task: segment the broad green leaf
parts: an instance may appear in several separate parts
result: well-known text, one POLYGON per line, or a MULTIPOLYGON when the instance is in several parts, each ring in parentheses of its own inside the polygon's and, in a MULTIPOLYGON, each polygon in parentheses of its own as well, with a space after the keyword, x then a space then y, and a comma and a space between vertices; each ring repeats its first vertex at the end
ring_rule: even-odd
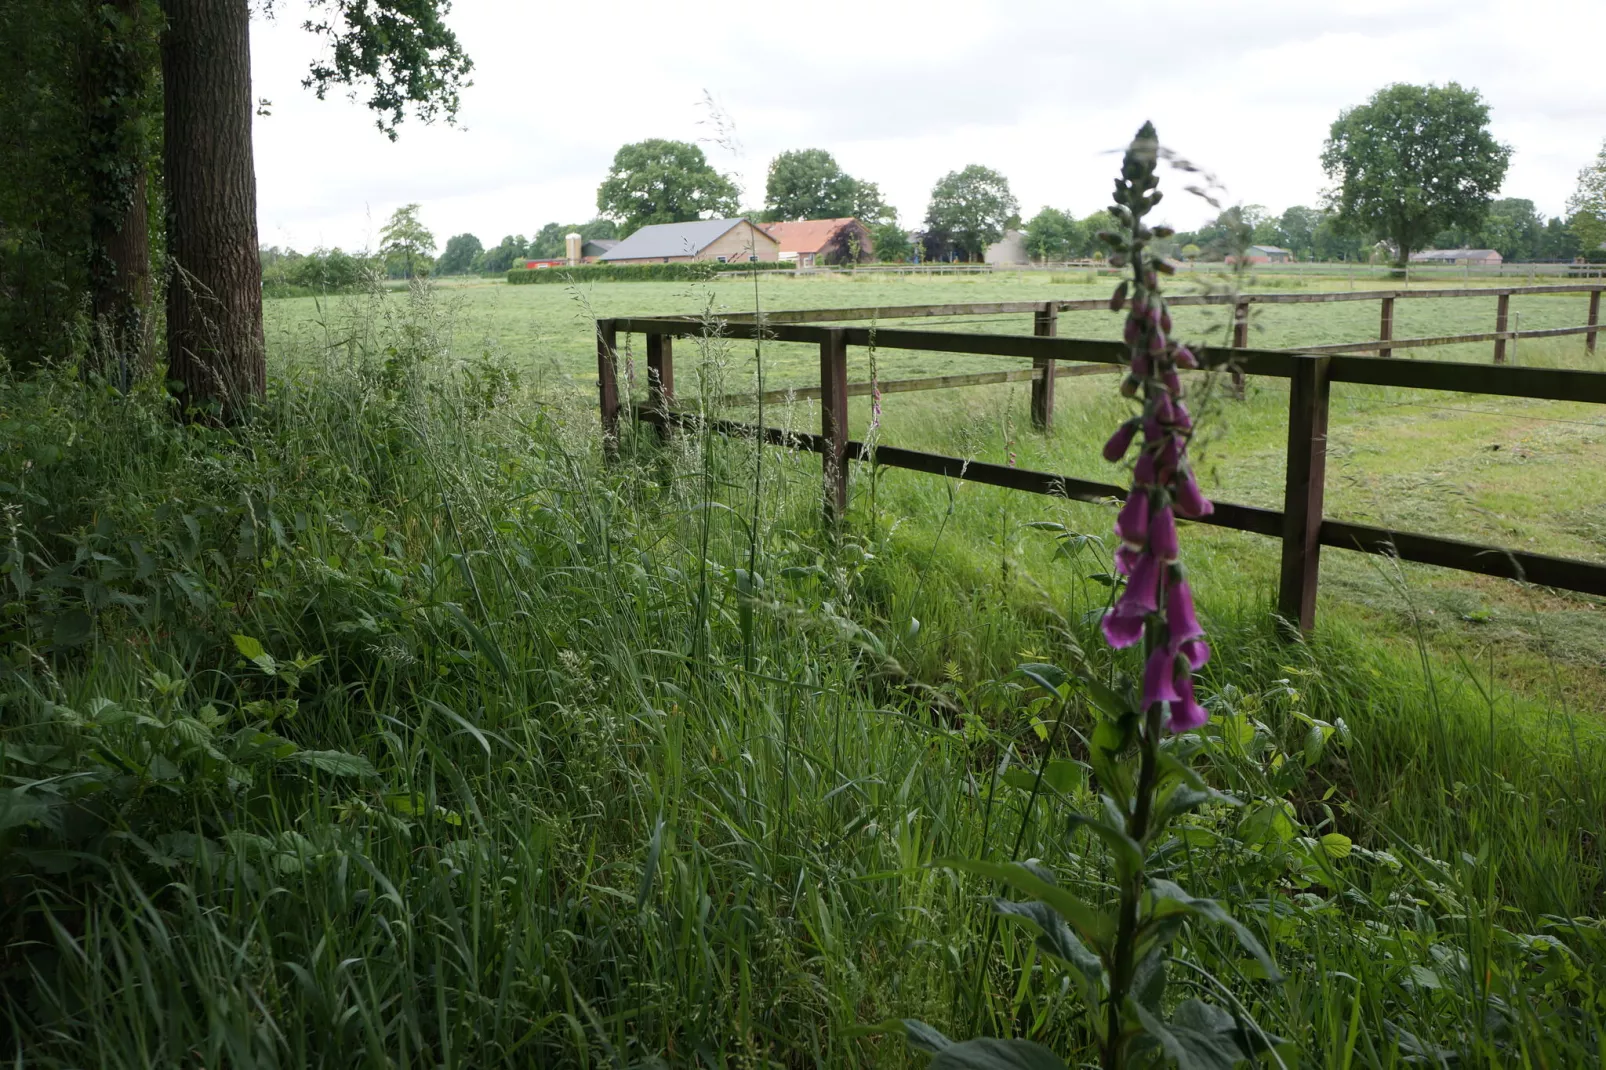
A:
POLYGON ((1096 679, 1084 677, 1083 684, 1095 706, 1111 718, 1119 720, 1131 713, 1130 704, 1115 691, 1096 679))
POLYGON ((248 660, 253 661, 261 657, 266 653, 263 645, 260 641, 253 637, 241 634, 234 634, 231 638, 238 652, 248 660))
POLYGON ((426 812, 427 804, 424 794, 416 792, 411 793, 403 792, 384 795, 384 802, 389 809, 396 813, 408 816, 419 816, 426 812))
MULTIPOLYGON (((1048 762, 1042 771, 1042 787, 1064 795, 1086 783, 1086 767, 1084 763, 1068 759, 1055 759, 1048 762)), ((1001 776, 1004 781, 1014 787, 1029 791, 1037 784, 1038 770, 1016 767, 1008 770, 1001 776)))
POLYGON ((957 858, 939 859, 935 864, 1002 882, 1025 895, 1041 900, 1050 906, 1088 943, 1096 950, 1102 950, 1107 945, 1110 929, 1110 920, 1106 914, 1019 863, 997 863, 957 858))
POLYGON ((1287 804, 1279 800, 1259 804, 1246 814, 1239 827, 1240 837, 1248 843, 1267 845, 1288 844, 1297 836, 1297 830, 1289 813, 1287 804))
POLYGON ((294 754, 295 759, 318 770, 337 776, 367 777, 377 777, 377 771, 365 757, 336 750, 302 750, 294 754))
POLYGON ((1048 1049, 1033 1042, 1017 1039, 977 1038, 949 1046, 938 1053, 930 1065, 931 1070, 1067 1070, 1066 1064, 1048 1049))
POLYGON ((1171 881, 1158 879, 1150 881, 1148 891, 1153 898, 1151 910, 1156 917, 1181 911, 1223 925, 1233 932, 1242 947, 1258 960, 1271 980, 1280 981, 1282 977, 1271 958, 1255 935, 1215 900, 1195 898, 1171 881))
POLYGON ((1131 988, 1139 1003, 1148 1009, 1158 1011, 1161 1005, 1167 980, 1167 955, 1164 947, 1156 946, 1138 964, 1134 972, 1131 988))
POLYGON ((1082 814, 1072 814, 1069 820, 1073 830, 1079 826, 1085 827, 1106 844, 1118 871, 1125 877, 1139 871, 1143 863, 1143 852, 1139 845, 1121 829, 1109 823, 1082 814))
POLYGON ((67 648, 81 645, 89 640, 93 632, 93 620, 88 613, 81 609, 71 609, 62 613, 55 618, 52 634, 53 645, 58 648, 67 648))
POLYGON ((1180 1070, 1232 1070, 1245 1057, 1234 1036, 1235 1023, 1229 1014, 1195 1000, 1189 1000, 1180 1005, 1169 1023, 1161 1021, 1156 1014, 1129 997, 1125 1007, 1140 1023, 1147 1034, 1155 1039, 1180 1070), (1225 1028, 1220 1028, 1220 1021, 1207 1012, 1214 1012, 1225 1016, 1225 1028), (1193 1007, 1204 1008, 1204 1013, 1192 1011, 1193 1007))
POLYGON ((1028 663, 1018 666, 1016 671, 1026 676, 1045 690, 1059 697, 1064 697, 1066 687, 1071 679, 1070 674, 1056 665, 1044 663, 1028 663))
POLYGON ((1105 968, 1098 956, 1088 949, 1052 907, 1041 901, 1017 902, 995 897, 992 905, 999 914, 1017 919, 1037 929, 1040 934, 1037 943, 1042 951, 1075 967, 1077 981, 1091 1004, 1103 996, 1105 968))
POLYGON ((937 1054, 952 1046, 952 1041, 938 1030, 923 1022, 913 1019, 903 1019, 902 1023, 905 1033, 906 1040, 910 1047, 932 1054, 937 1054))
POLYGON ((1320 844, 1328 856, 1332 858, 1344 858, 1349 856, 1353 849, 1353 841, 1347 836, 1337 833, 1324 834, 1320 839, 1320 844))

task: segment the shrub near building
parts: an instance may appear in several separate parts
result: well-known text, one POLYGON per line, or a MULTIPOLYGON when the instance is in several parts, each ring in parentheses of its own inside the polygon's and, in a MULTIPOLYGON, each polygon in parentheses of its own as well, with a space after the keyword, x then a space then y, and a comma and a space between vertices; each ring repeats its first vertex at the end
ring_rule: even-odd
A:
POLYGON ((795 270, 795 263, 768 261, 723 263, 715 261, 690 261, 652 264, 636 264, 616 265, 598 264, 551 268, 529 269, 517 268, 507 271, 507 281, 511 284, 567 284, 573 282, 638 282, 704 280, 729 272, 795 270))

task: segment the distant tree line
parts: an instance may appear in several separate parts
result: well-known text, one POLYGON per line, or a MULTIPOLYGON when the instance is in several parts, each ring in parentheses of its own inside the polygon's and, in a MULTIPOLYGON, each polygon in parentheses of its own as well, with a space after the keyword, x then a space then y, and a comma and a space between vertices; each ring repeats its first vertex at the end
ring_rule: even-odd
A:
MULTIPOLYGON (((264 248, 262 259, 266 292, 352 289, 368 277, 399 279, 423 275, 501 275, 521 259, 562 259, 569 232, 590 239, 622 238, 647 225, 743 215, 763 223, 853 217, 863 222, 871 234, 870 256, 883 261, 977 261, 1009 231, 1020 229, 1027 255, 1041 263, 1102 256, 1099 232, 1110 224, 1105 211, 1084 215, 1046 205, 1024 223, 1006 176, 977 163, 945 174, 934 184, 920 229, 905 229, 875 182, 851 175, 823 148, 781 152, 768 166, 762 207, 740 210, 736 182, 716 169, 699 146, 681 141, 650 139, 621 146, 597 192, 597 217, 586 223, 547 223, 531 238, 512 233, 490 248, 469 232, 451 236, 436 260, 434 238, 419 222, 417 205, 403 206, 387 223, 378 255, 368 256, 321 249, 307 255, 264 248)), ((1284 247, 1298 260, 1361 262, 1383 256, 1400 261, 1428 247, 1496 249, 1507 261, 1569 260, 1579 256, 1606 256, 1606 147, 1581 173, 1565 217, 1543 217, 1530 199, 1493 197, 1506 176, 1511 150, 1490 136, 1488 108, 1477 91, 1451 83, 1444 86, 1389 85, 1333 122, 1321 161, 1335 187, 1322 206, 1295 205, 1275 214, 1257 203, 1231 206, 1204 225, 1156 244, 1177 258, 1221 261, 1253 245, 1284 247)))

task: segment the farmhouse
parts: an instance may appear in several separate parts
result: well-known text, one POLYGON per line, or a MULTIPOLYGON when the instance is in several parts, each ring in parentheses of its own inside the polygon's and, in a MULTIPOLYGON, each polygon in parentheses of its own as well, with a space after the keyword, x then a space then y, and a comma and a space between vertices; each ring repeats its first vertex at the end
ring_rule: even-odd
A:
POLYGON ((1006 230, 999 241, 986 247, 983 258, 985 263, 993 265, 1013 265, 1030 263, 1031 258, 1026 248, 1024 230, 1006 230))
POLYGON ((1267 245, 1251 245, 1247 251, 1246 262, 1251 264, 1270 263, 1285 263, 1294 261, 1294 255, 1289 249, 1267 245))
POLYGON ((595 263, 606 253, 619 244, 619 239, 590 239, 582 242, 579 250, 581 263, 595 263))
POLYGON ((780 261, 795 260, 799 268, 809 268, 819 264, 839 264, 872 259, 873 251, 871 237, 863 223, 853 217, 828 219, 770 223, 763 227, 778 243, 780 261))
POLYGON ((1504 261, 1501 253, 1491 249, 1451 249, 1449 250, 1427 250, 1411 254, 1409 260, 1413 263, 1429 263, 1482 266, 1498 266, 1504 261))
POLYGON ((635 264, 714 260, 722 262, 759 261, 774 261, 778 259, 779 245, 775 238, 746 219, 714 219, 644 226, 597 256, 597 261, 610 264, 635 264))

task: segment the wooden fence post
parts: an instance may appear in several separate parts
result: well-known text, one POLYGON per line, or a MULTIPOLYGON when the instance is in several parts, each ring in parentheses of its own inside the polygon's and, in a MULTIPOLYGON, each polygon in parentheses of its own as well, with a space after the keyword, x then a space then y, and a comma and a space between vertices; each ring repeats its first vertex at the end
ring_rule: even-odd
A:
POLYGON ((1324 483, 1330 389, 1330 357, 1298 357, 1290 383, 1289 419, 1278 613, 1306 634, 1313 629, 1319 573, 1320 532, 1323 516, 1324 483))
MULTIPOLYGON (((1495 328, 1497 335, 1502 334, 1508 330, 1510 292, 1500 292, 1498 295, 1495 328)), ((1496 364, 1506 364, 1506 354, 1507 340, 1503 337, 1497 337, 1494 342, 1494 352, 1493 359, 1496 364)))
POLYGON ((613 320, 597 320, 597 351, 599 404, 604 453, 611 458, 616 455, 618 446, 620 404, 619 399, 615 358, 617 346, 617 332, 613 320))
POLYGON ((675 428, 669 417, 669 412, 674 400, 673 357, 673 336, 662 334, 649 334, 645 337, 648 368, 648 411, 655 414, 655 420, 660 441, 668 441, 675 428))
POLYGON ((824 501, 825 516, 829 524, 839 523, 846 515, 848 498, 847 463, 848 422, 847 344, 843 327, 824 328, 829 334, 820 344, 820 375, 822 418, 824 501))
MULTIPOLYGON (((1034 428, 1040 431, 1047 432, 1051 430, 1053 417, 1056 361, 1051 358, 1034 358, 1033 367, 1038 376, 1032 380, 1031 397, 1031 417, 1034 428)), ((1034 336, 1052 337, 1057 334, 1058 303, 1050 300, 1033 313, 1034 336)))
MULTIPOLYGON (((1393 336, 1394 314, 1394 297, 1389 296, 1381 299, 1381 312, 1380 317, 1379 340, 1383 342, 1389 342, 1393 336)), ((1385 358, 1391 357, 1393 350, 1389 347, 1381 347, 1378 351, 1379 356, 1385 358)))
MULTIPOLYGON (((1594 328, 1599 322, 1599 318, 1601 299, 1601 292, 1598 288, 1590 292, 1587 325, 1594 328)), ((1596 350, 1596 344, 1597 332, 1592 330, 1586 333, 1586 352, 1592 356, 1596 350)))
MULTIPOLYGON (((1248 298, 1240 297, 1235 303, 1233 315, 1233 348, 1241 349, 1247 348, 1249 319, 1248 298)), ((1245 393, 1245 376, 1239 368, 1234 367, 1232 371, 1232 381, 1234 393, 1237 398, 1242 399, 1245 393)))

